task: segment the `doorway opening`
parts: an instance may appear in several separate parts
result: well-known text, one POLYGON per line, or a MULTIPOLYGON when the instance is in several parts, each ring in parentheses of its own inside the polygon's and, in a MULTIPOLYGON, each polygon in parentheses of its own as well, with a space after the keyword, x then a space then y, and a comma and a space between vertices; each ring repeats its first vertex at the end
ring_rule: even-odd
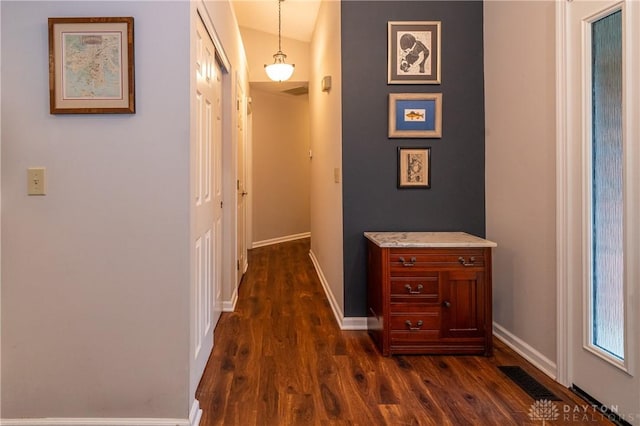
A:
POLYGON ((310 237, 310 194, 311 140, 309 116, 309 105, 307 83, 251 83, 251 163, 250 167, 252 184, 251 213, 251 248, 310 237))

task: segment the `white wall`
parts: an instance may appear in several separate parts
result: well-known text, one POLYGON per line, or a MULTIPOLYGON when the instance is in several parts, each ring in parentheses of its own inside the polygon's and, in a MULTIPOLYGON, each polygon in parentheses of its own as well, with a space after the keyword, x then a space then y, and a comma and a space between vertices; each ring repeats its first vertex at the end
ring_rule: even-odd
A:
MULTIPOLYGON (((175 1, 155 2, 9 2, 1 2, 2 63, 9 63, 2 72, 2 126, 2 219, 1 382, 0 409, 2 418, 68 417, 103 418, 188 418, 198 380, 190 380, 190 271, 190 173, 189 162, 192 121, 190 115, 190 30, 196 9, 194 2, 175 1), (133 16, 135 20, 136 115, 50 115, 48 108, 48 51, 47 18, 57 16, 133 16), (26 167, 41 166, 47 167, 48 193, 43 197, 26 196, 26 167)), ((234 14, 228 1, 198 3, 201 13, 207 13, 229 61, 228 73, 223 77, 223 105, 224 171, 226 228, 223 300, 230 301, 236 292, 235 267, 236 92, 238 86, 248 93, 248 67, 234 14)))
POLYGON ((498 247, 494 252, 493 285, 494 320, 506 333, 509 338, 516 337, 526 344, 522 347, 549 373, 555 374, 556 346, 556 313, 555 146, 555 14, 553 1, 486 1, 484 5, 485 92, 486 114, 486 196, 487 238, 498 242, 498 247))
POLYGON ((341 7, 340 2, 325 0, 321 4, 311 45, 311 67, 309 83, 310 116, 313 158, 311 162, 311 253, 325 278, 325 282, 333 299, 334 309, 339 309, 338 316, 344 316, 343 233, 342 208, 342 184, 334 182, 334 169, 338 168, 341 174, 342 161, 341 52, 341 7), (332 87, 330 92, 321 92, 321 79, 328 75, 332 76, 332 87))
POLYGON ((253 242, 261 242, 310 232, 309 193, 309 183, 310 161, 309 156, 310 140, 309 115, 309 101, 306 95, 295 96, 252 89, 253 136, 252 149, 253 165, 252 169, 253 213, 253 242))
POLYGON ((189 279, 189 2, 12 2, 2 1, 2 11, 2 353, 2 416, 6 418, 33 417, 143 417, 184 418, 188 415, 189 279), (134 16, 135 22, 136 115, 49 115, 48 92, 48 51, 47 18, 59 16, 134 16), (47 167, 48 195, 41 197, 26 196, 26 168, 32 166, 47 167))

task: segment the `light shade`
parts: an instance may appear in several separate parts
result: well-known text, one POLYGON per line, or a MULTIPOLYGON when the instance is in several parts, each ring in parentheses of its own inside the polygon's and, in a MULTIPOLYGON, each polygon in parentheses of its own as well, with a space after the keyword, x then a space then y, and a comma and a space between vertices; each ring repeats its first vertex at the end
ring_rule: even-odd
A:
POLYGON ((274 63, 269 65, 265 65, 265 70, 268 76, 271 80, 280 82, 288 80, 292 75, 294 71, 294 65, 285 63, 286 55, 280 51, 273 55, 274 59, 274 63))

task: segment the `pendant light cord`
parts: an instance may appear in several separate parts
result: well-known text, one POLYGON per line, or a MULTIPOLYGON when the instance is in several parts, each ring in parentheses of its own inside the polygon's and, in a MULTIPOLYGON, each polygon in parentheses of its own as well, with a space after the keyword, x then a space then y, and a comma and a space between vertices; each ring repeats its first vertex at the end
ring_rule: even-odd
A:
POLYGON ((281 4, 283 0, 278 0, 278 13, 279 27, 279 31, 278 35, 279 39, 279 52, 281 52, 281 4))
POLYGON ((273 55, 274 61, 271 65, 265 65, 265 70, 268 76, 271 80, 280 82, 288 80, 293 73, 295 65, 285 63, 286 55, 282 52, 281 37, 282 22, 281 15, 281 5, 284 0, 278 0, 278 51, 273 55))

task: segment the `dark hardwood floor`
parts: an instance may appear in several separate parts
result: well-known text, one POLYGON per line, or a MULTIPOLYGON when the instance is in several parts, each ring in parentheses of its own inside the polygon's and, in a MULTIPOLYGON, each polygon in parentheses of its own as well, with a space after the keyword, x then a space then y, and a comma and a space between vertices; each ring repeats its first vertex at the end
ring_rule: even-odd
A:
POLYGON ((197 392, 197 397, 203 410, 201 425, 367 425, 542 425, 544 421, 530 418, 529 414, 535 401, 496 368, 501 365, 519 365, 562 399, 548 408, 557 410, 557 420, 549 421, 554 415, 539 415, 547 419, 546 424, 596 425, 610 423, 586 404, 521 358, 497 339, 493 357, 459 356, 397 356, 386 358, 381 356, 365 331, 340 331, 309 257, 309 239, 253 249, 250 253, 250 266, 241 286, 236 312, 223 314, 215 331, 215 345, 197 392))

